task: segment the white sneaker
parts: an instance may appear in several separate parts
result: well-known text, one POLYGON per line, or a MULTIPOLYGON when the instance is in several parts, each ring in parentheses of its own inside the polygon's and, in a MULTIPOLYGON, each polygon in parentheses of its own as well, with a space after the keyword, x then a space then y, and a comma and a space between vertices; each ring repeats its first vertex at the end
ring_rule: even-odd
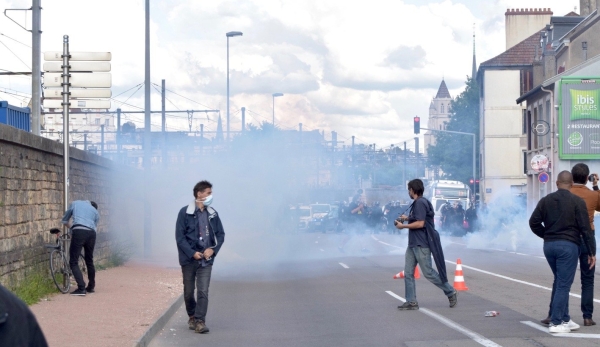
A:
POLYGON ((550 322, 549 328, 549 332, 552 333, 568 333, 572 330, 569 327, 569 323, 567 322, 563 322, 563 323, 559 325, 555 325, 551 323, 550 322))
POLYGON ((574 331, 579 329, 580 327, 580 325, 579 325, 573 321, 571 319, 567 324, 569 325, 567 325, 571 331, 574 331))

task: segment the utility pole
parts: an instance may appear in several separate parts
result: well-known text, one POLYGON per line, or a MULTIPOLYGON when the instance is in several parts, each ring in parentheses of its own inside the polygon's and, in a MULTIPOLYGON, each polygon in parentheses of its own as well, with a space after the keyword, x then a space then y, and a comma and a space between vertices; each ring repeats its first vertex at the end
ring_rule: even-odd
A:
POLYGON ((32 98, 31 102, 32 106, 31 115, 31 125, 33 134, 40 135, 41 125, 41 32, 41 0, 32 0, 32 79, 32 98))
POLYGON ((151 189, 150 179, 151 159, 151 123, 150 80, 150 23, 150 5, 149 0, 145 0, 145 118, 144 141, 144 157, 143 161, 144 173, 144 240, 144 255, 147 259, 151 254, 151 210, 149 189, 151 189))
POLYGON ((166 105, 165 101, 166 99, 166 95, 165 79, 162 79, 161 84, 161 111, 162 117, 161 128, 162 134, 161 139, 162 157, 163 167, 167 167, 168 164, 166 143, 167 141, 166 136, 166 105))

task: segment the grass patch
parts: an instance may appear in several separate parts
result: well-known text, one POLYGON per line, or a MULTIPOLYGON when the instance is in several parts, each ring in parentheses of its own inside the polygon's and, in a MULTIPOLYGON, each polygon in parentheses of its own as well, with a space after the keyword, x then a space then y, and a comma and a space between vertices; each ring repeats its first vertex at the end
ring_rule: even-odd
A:
POLYGON ((41 298, 49 294, 58 293, 57 289, 52 280, 47 274, 33 273, 35 274, 28 275, 26 279, 18 286, 13 291, 14 294, 24 301, 28 305, 36 304, 41 298))

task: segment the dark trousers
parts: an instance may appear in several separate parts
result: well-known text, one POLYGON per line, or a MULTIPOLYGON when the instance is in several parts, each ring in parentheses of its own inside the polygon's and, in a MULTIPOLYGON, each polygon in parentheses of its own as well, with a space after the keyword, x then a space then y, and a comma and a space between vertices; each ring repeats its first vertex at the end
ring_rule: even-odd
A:
POLYGON ((208 297, 209 287, 212 269, 212 265, 201 267, 198 261, 192 261, 192 263, 182 266, 183 281, 184 287, 184 300, 188 316, 193 317, 197 320, 206 322, 206 316, 208 305, 208 297), (194 290, 197 289, 197 297, 194 299, 194 290))
POLYGON ((579 255, 579 246, 573 242, 567 241, 553 241, 549 242, 544 242, 544 253, 554 275, 550 308, 550 315, 552 324, 557 325, 570 321, 569 308, 569 292, 575 276, 579 255))
POLYGON ((588 258, 589 254, 587 248, 583 242, 581 248, 581 253, 579 257, 580 266, 581 290, 582 288, 581 301, 581 310, 583 314, 583 319, 591 319, 593 314, 594 282, 595 266, 590 269, 588 258))
POLYGON ((96 232, 92 230, 82 229, 73 229, 69 251, 69 264, 74 277, 80 290, 85 290, 86 286, 83 277, 82 273, 78 266, 79 256, 83 248, 84 252, 84 257, 87 269, 89 284, 88 282, 88 287, 93 289, 95 286, 95 269, 93 261, 93 255, 96 239, 96 232))

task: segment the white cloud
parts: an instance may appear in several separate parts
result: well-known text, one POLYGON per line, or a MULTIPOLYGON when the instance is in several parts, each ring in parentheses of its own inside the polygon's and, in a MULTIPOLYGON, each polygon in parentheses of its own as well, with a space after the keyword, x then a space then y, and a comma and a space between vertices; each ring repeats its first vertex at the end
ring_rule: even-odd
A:
MULTIPOLYGON (((168 94, 167 109, 220 109, 224 121, 226 114, 226 31, 242 31, 245 35, 230 39, 231 130, 240 129, 239 107, 245 106, 249 110, 247 121, 257 122, 272 119, 272 92, 283 92, 285 96, 276 100, 277 123, 287 128, 296 128, 301 121, 307 129, 337 130, 343 139, 355 135, 359 142, 389 144, 412 138, 412 116, 419 115, 426 121, 429 105, 443 77, 454 97, 462 90, 465 78, 471 71, 473 22, 476 24, 478 63, 504 52, 504 13, 507 8, 552 7, 556 15, 564 15, 580 2, 559 0, 500 0, 490 1, 468 0, 373 0, 368 3, 347 1, 233 0, 196 1, 192 0, 151 1, 151 46, 152 82, 159 84, 161 79, 166 79, 168 94)), ((105 0, 101 2, 63 0, 43 3, 42 16, 42 50, 60 50, 64 33, 69 35, 72 51, 109 51, 113 53, 113 96, 144 81, 144 0, 105 0)), ((30 45, 31 35, 4 17, 0 17, 0 33, 30 45)), ((1 70, 22 71, 28 68, 1 44, 1 70)), ((29 77, 0 77, 0 87, 30 92, 29 77)), ((31 49, 0 35, 0 40, 27 64, 31 65, 31 49)), ((136 93, 132 89, 117 99, 140 107, 144 105, 143 88, 136 93)), ((193 128, 204 122, 206 129, 216 129, 216 114, 196 115, 193 128)), ((30 0, 9 1, 0 0, 1 8, 29 8, 30 0)), ((174 129, 187 129, 187 118, 170 116, 166 122, 174 129)), ((160 108, 160 95, 152 89, 152 106, 156 109, 160 108)), ((25 22, 25 17, 21 14, 14 17, 25 22)))

